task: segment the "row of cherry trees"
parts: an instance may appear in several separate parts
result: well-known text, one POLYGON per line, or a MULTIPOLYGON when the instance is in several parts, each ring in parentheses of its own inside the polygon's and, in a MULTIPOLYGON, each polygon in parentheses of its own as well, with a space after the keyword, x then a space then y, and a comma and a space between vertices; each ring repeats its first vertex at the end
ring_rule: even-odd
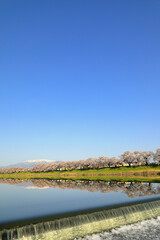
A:
POLYGON ((41 164, 43 163, 34 166, 34 167, 28 169, 24 168, 14 167, 10 168, 0 169, 0 173, 5 173, 22 172, 26 171, 35 172, 39 172, 58 171, 69 170, 80 169, 84 170, 91 169, 97 169, 109 167, 131 166, 135 166, 148 165, 153 164, 160 165, 160 148, 158 149, 157 149, 155 153, 151 151, 133 151, 135 152, 126 151, 121 155, 118 158, 114 157, 107 157, 103 156, 98 158, 89 158, 85 160, 73 161, 55 163, 45 164, 41 164))

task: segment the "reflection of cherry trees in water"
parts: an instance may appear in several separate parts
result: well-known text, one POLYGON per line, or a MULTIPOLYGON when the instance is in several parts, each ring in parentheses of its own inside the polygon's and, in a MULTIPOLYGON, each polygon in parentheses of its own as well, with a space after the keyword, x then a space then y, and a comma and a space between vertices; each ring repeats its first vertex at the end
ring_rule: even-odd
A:
POLYGON ((90 192, 102 192, 100 193, 116 192, 121 191, 131 198, 139 197, 156 195, 160 194, 160 184, 158 183, 152 183, 132 182, 120 182, 112 181, 108 182, 104 181, 82 181, 62 180, 57 180, 37 179, 24 180, 14 179, 0 179, 0 183, 7 183, 13 185, 25 183, 23 186, 23 187, 27 186, 25 184, 32 184, 34 187, 39 188, 44 188, 49 187, 53 188, 70 189, 86 190, 90 192))
POLYGON ((160 193, 160 184, 150 183, 132 183, 127 187, 126 191, 125 191, 128 196, 129 197, 131 198, 143 196, 150 196, 155 195, 160 193))

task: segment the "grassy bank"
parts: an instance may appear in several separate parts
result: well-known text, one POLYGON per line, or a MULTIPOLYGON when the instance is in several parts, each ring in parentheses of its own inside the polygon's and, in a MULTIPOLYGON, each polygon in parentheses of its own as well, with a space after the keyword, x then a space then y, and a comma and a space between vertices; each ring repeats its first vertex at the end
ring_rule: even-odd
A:
POLYGON ((4 178, 25 179, 59 179, 86 180, 102 180, 109 181, 113 180, 122 181, 135 181, 160 182, 160 166, 141 166, 137 167, 129 167, 107 168, 100 169, 80 170, 63 171, 43 172, 39 172, 35 173, 27 172, 4 174, 0 174, 0 178, 4 178))

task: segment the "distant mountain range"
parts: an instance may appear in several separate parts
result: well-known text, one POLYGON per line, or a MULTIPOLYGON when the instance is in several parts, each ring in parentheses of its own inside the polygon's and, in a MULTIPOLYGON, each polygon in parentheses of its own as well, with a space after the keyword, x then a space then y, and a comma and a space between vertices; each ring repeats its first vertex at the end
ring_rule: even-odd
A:
POLYGON ((38 164, 43 163, 43 164, 56 163, 60 162, 61 161, 52 160, 44 159, 40 159, 38 160, 29 160, 14 164, 6 166, 4 166, 0 167, 0 168, 4 168, 19 167, 26 168, 30 168, 38 164))

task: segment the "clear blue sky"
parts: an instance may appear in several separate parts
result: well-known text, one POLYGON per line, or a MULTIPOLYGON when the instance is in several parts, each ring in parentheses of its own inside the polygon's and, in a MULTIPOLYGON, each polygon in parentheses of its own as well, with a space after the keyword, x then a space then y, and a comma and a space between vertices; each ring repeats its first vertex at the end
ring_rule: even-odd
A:
POLYGON ((126 150, 154 150, 160 146, 160 0, 140 0, 67 0, 29 0, 25 1, 19 0, 1 0, 0 5, 0 118, 0 165, 8 164, 31 159, 75 160, 104 155, 109 156, 119 155, 126 150))

